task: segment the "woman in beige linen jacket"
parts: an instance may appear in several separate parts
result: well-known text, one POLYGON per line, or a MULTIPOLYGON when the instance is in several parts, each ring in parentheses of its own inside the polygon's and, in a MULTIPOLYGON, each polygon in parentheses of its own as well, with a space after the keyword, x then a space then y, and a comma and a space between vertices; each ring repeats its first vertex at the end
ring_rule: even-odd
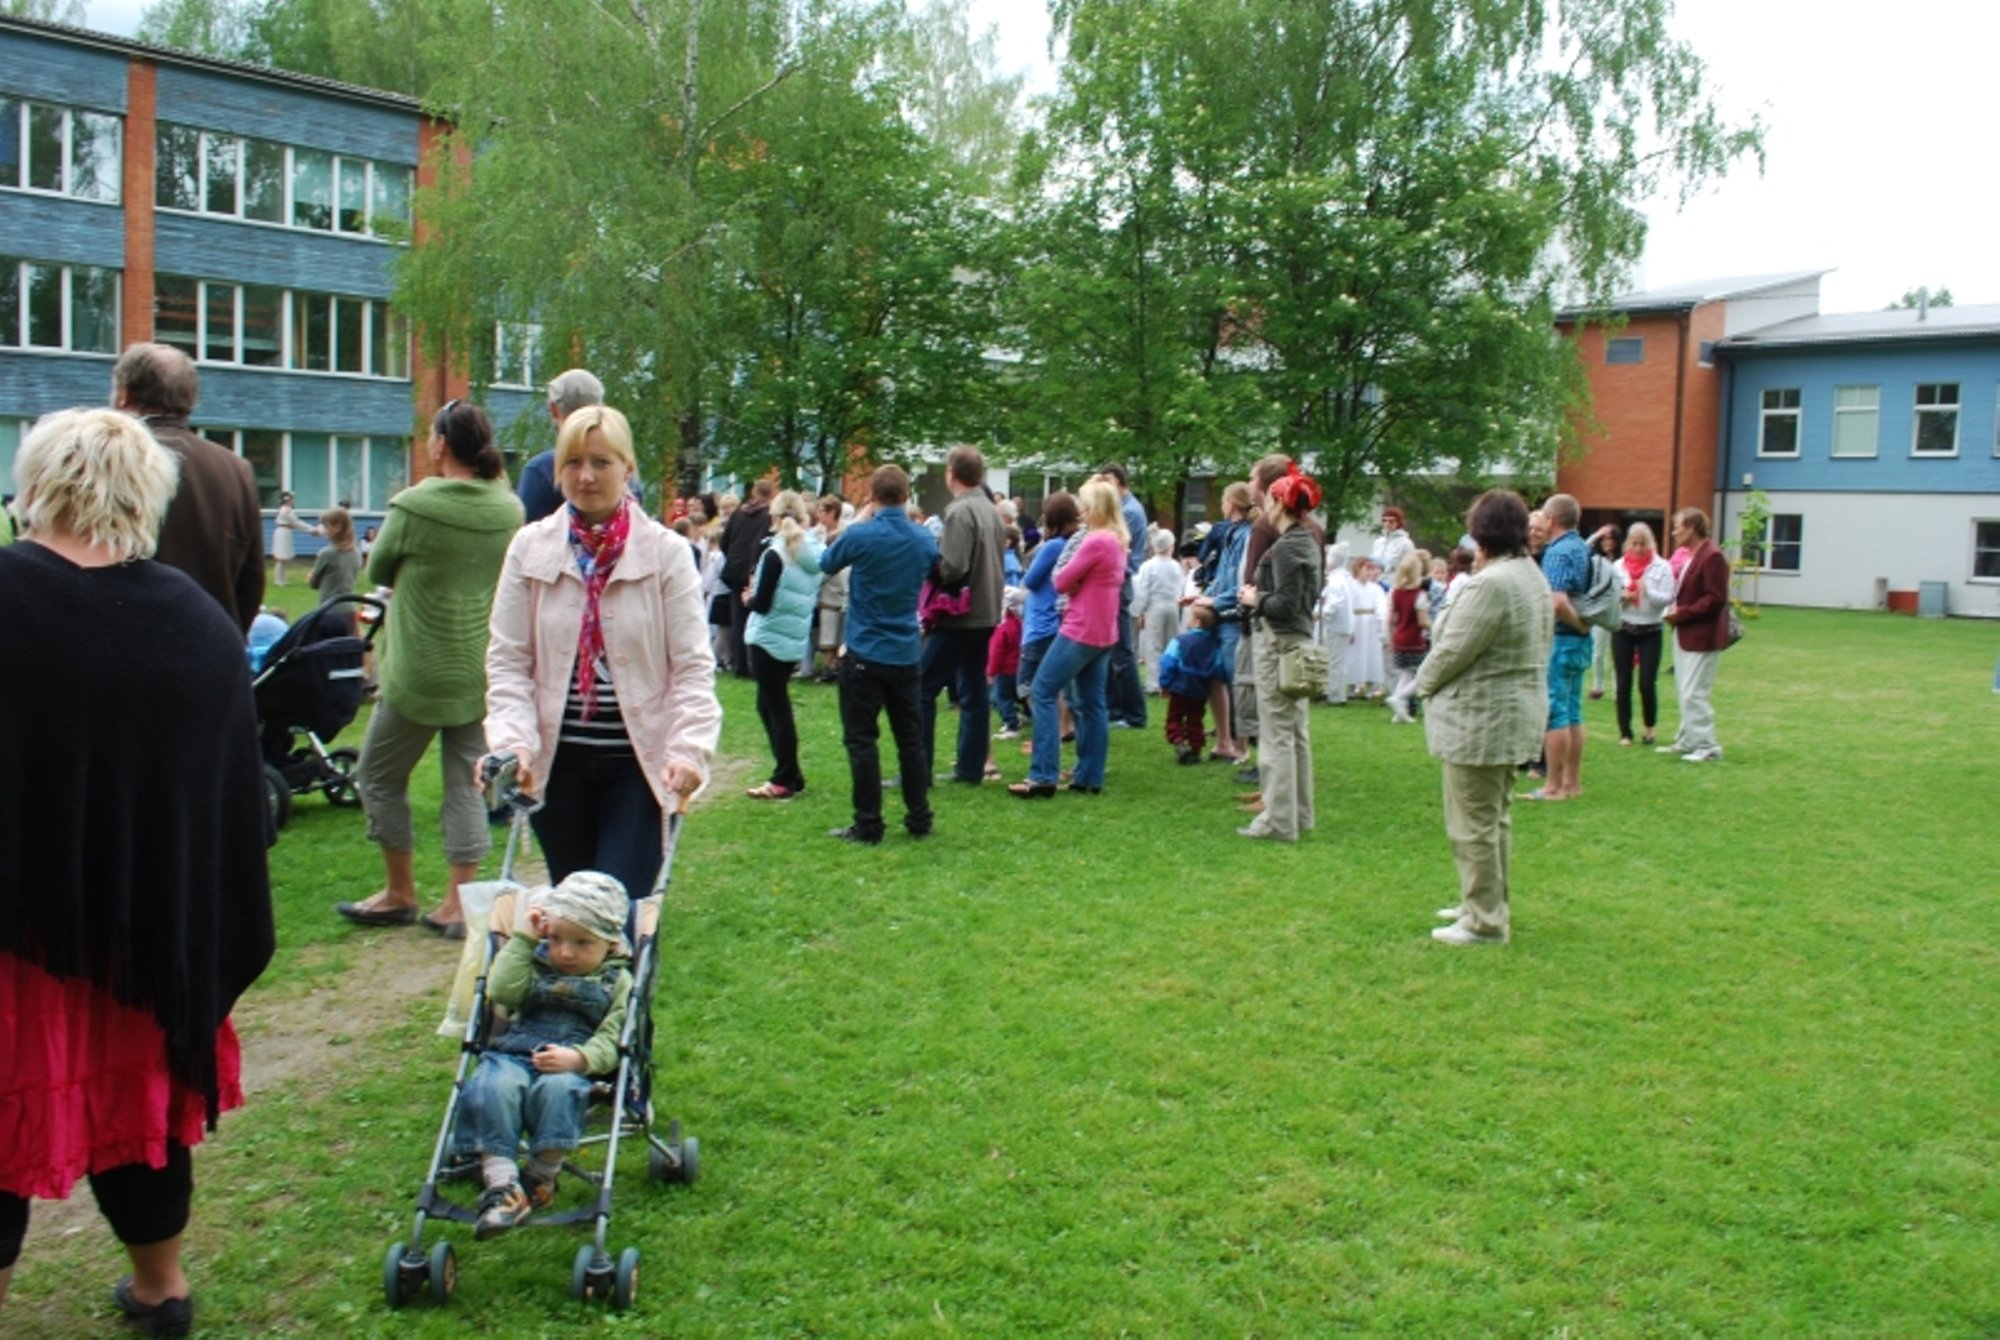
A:
POLYGON ((1548 585, 1528 551, 1527 507, 1517 494, 1495 489, 1477 498, 1468 513, 1468 530, 1481 550, 1478 570, 1461 585, 1433 628, 1431 650, 1419 672, 1415 691, 1424 701, 1426 734, 1430 752, 1442 761, 1445 827, 1460 877, 1461 903, 1438 914, 1452 923, 1431 933, 1447 944, 1505 943, 1509 937, 1510 802, 1515 768, 1538 751, 1547 716, 1545 677, 1552 636, 1548 585))
POLYGON ((615 408, 590 407, 570 415, 559 434, 554 468, 566 505, 521 530, 509 548, 494 601, 487 657, 486 736, 492 753, 513 753, 520 762, 520 786, 544 801, 532 820, 554 884, 580 868, 604 871, 622 880, 633 898, 648 893, 661 861, 661 816, 705 783, 722 723, 700 581, 690 545, 646 515, 628 495, 626 481, 636 467, 628 424, 615 408))

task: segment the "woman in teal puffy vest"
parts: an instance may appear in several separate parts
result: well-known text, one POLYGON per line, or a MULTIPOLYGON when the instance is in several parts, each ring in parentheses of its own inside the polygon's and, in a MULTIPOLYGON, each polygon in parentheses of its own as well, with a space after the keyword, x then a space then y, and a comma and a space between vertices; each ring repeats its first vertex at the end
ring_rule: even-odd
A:
POLYGON ((809 532, 810 514, 802 497, 793 490, 782 491, 771 505, 772 534, 766 539, 745 598, 750 614, 745 637, 751 674, 757 684, 757 708, 775 759, 770 780, 746 793, 754 799, 788 800, 806 787, 798 758, 798 735, 788 688, 792 675, 810 647, 820 580, 821 542, 809 532))

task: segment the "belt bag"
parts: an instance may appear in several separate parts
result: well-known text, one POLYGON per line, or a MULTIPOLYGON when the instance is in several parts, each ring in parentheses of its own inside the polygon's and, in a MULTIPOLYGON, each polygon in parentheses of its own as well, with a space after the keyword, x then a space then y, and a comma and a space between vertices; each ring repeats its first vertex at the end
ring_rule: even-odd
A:
POLYGON ((1289 642, 1279 650, 1277 692, 1288 698, 1306 698, 1325 693, 1331 664, 1328 653, 1316 643, 1307 639, 1289 642))

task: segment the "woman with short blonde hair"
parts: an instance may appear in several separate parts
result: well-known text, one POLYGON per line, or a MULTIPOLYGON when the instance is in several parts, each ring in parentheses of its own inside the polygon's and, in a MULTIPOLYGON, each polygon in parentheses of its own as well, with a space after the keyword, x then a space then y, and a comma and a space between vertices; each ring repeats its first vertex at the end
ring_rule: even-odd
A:
POLYGON ((142 422, 115 409, 80 409, 51 414, 38 422, 17 454, 15 469, 18 496, 13 508, 25 531, 65 532, 89 544, 101 546, 119 562, 151 558, 155 554, 158 529, 175 490, 178 472, 174 457, 157 443, 142 422))

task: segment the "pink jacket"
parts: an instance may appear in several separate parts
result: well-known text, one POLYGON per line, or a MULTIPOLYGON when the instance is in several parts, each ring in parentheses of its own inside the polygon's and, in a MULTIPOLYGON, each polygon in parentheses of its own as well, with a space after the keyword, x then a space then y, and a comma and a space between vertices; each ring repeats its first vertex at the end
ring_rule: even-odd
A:
MULTIPOLYGON (((668 763, 692 765, 705 780, 720 734, 721 708, 714 690, 714 666, 698 572, 687 542, 635 510, 627 545, 606 585, 600 608, 616 697, 639 762, 663 810, 672 804, 663 779, 668 763)), ((568 542, 567 507, 518 531, 507 552, 493 606, 487 655, 486 734, 490 749, 522 753, 538 786, 548 777, 575 662, 582 619, 584 587, 568 542)))
POLYGON ((1069 563, 1056 571, 1053 582, 1058 591, 1070 597, 1061 621, 1060 634, 1082 645, 1094 647, 1108 646, 1118 642, 1118 618, 1120 597, 1126 574, 1127 549, 1110 530, 1096 530, 1087 534, 1069 563))

